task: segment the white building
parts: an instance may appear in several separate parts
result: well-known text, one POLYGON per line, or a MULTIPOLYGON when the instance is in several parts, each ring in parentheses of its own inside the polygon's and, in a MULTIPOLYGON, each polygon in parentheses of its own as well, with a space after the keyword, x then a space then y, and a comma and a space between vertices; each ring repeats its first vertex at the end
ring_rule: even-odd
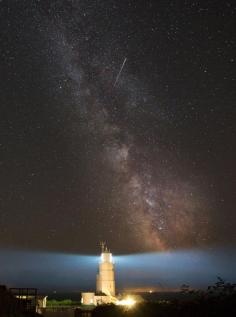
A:
POLYGON ((97 275, 96 290, 98 294, 104 293, 102 294, 108 295, 115 296, 115 280, 114 269, 114 265, 112 257, 112 253, 106 248, 104 244, 102 244, 101 263, 100 261, 99 267, 99 271, 97 275))
POLYGON ((105 245, 106 244, 102 243, 102 248, 101 259, 99 265, 99 270, 97 275, 96 286, 96 294, 92 292, 86 292, 82 293, 81 303, 85 305, 96 305, 103 304, 114 303, 118 300, 115 297, 115 280, 114 265, 112 257, 112 254, 105 245))

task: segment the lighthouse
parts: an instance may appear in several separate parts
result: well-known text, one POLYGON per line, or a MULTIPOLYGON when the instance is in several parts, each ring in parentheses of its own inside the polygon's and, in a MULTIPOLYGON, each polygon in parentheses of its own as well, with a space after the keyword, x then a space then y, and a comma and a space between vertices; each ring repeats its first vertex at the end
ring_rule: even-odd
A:
POLYGON ((101 255, 101 257, 99 265, 99 270, 97 275, 96 286, 96 292, 99 294, 104 294, 110 296, 115 296, 115 282, 114 265, 112 257, 112 254, 105 245, 105 243, 101 243, 102 250, 101 255))
POLYGON ((81 303, 84 305, 91 305, 112 304, 110 303, 116 304, 117 300, 115 296, 115 284, 114 263, 112 257, 112 253, 108 249, 105 244, 106 243, 101 243, 101 254, 96 282, 96 292, 82 292, 81 297, 81 303))

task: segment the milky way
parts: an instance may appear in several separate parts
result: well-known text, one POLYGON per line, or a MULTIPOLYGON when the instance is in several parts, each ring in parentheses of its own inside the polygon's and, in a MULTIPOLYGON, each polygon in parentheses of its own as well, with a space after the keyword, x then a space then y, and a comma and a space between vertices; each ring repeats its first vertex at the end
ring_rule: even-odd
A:
MULTIPOLYGON (((205 198, 198 185, 192 181, 184 180, 173 174, 168 165, 168 154, 163 152, 158 145, 159 141, 158 133, 155 137, 155 148, 150 150, 144 147, 149 140, 144 139, 139 142, 139 138, 132 127, 137 125, 136 121, 140 120, 144 122, 142 128, 146 129, 145 116, 150 115, 148 111, 150 106, 157 108, 156 125, 161 124, 165 125, 170 120, 158 103, 154 104, 145 89, 140 91, 128 71, 124 71, 116 88, 113 83, 116 70, 112 59, 90 61, 84 66, 79 56, 79 47, 69 44, 64 34, 57 30, 52 40, 58 52, 58 58, 61 68, 64 72, 66 82, 70 82, 71 94, 68 98, 73 98, 75 112, 78 119, 78 134, 82 130, 88 138, 88 144, 92 143, 94 139, 99 147, 99 154, 98 159, 102 161, 106 170, 110 175, 112 201, 111 214, 105 209, 100 212, 108 214, 107 226, 109 227, 109 218, 117 218, 116 213, 123 217, 133 239, 141 249, 162 250, 171 248, 202 245, 205 240, 207 240, 210 228, 208 226, 208 208, 205 198), (89 78, 93 73, 93 79, 89 78)), ((106 235, 101 235, 102 239, 106 239, 106 235)), ((113 227, 114 235, 118 234, 113 227)), ((138 84, 143 87, 142 81, 138 84)))
POLYGON ((180 9, 173 0, 164 5, 158 1, 143 2, 127 1, 125 5, 115 1, 103 2, 66 0, 48 2, 40 1, 7 3, 1 2, 1 27, 3 31, 1 68, 3 91, 0 103, 4 105, 1 129, 1 134, 4 138, 0 145, 4 154, 0 166, 3 170, 1 181, 2 192, 1 239, 2 246, 15 246, 34 249, 46 249, 73 252, 89 252, 97 250, 98 240, 105 240, 116 252, 151 251, 230 244, 235 242, 234 225, 235 221, 233 188, 234 152, 232 147, 234 134, 233 113, 233 31, 232 24, 234 12, 232 3, 210 5, 203 1, 186 3, 180 9))

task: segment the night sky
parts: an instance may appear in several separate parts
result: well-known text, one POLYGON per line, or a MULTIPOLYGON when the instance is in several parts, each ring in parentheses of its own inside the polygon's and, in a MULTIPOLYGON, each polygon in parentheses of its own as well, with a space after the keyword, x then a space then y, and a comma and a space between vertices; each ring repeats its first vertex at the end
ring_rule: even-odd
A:
POLYGON ((236 7, 234 1, 191 1, 155 0, 151 1, 36 0, 0 0, 0 233, 0 248, 94 254, 99 252, 99 241, 104 239, 115 254, 171 250, 225 248, 236 246, 235 185, 236 174, 235 169, 235 19, 236 7))

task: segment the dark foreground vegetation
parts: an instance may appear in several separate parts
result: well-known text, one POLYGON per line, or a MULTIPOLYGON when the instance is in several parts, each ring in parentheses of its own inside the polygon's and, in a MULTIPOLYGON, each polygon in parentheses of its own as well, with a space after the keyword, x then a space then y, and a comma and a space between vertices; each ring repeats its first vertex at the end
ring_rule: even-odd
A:
MULTIPOLYGON (((119 306, 111 305, 98 306, 88 315, 94 317, 173 317, 216 317, 221 316, 232 317, 236 317, 236 284, 227 283, 219 277, 218 280, 213 286, 209 286, 206 291, 201 291, 191 290, 187 285, 183 285, 181 291, 183 295, 181 299, 161 300, 153 302, 143 301, 145 302, 136 303, 133 307, 129 308, 119 306)), ((18 301, 6 287, 0 285, 0 317, 30 317, 43 316, 32 312, 28 312, 24 311, 18 301)), ((84 316, 83 312, 78 311, 76 316, 84 316)))
POLYGON ((78 306, 80 305, 80 302, 78 301, 74 301, 70 299, 59 300, 51 299, 49 300, 47 300, 47 307, 58 307, 62 306, 64 307, 71 306, 69 307, 78 306))
POLYGON ((226 283, 221 279, 219 277, 216 284, 208 287, 207 291, 192 291, 186 285, 182 288, 182 292, 186 294, 186 300, 181 300, 161 301, 140 303, 129 309, 123 307, 112 305, 96 307, 93 313, 93 317, 157 317, 177 317, 175 316, 184 317, 196 317, 194 316, 203 317, 215 317, 222 316, 230 317, 236 316, 236 284, 226 283))
POLYGON ((21 304, 5 286, 0 286, 0 317, 36 317, 41 316, 33 312, 26 312, 24 308, 21 304))

